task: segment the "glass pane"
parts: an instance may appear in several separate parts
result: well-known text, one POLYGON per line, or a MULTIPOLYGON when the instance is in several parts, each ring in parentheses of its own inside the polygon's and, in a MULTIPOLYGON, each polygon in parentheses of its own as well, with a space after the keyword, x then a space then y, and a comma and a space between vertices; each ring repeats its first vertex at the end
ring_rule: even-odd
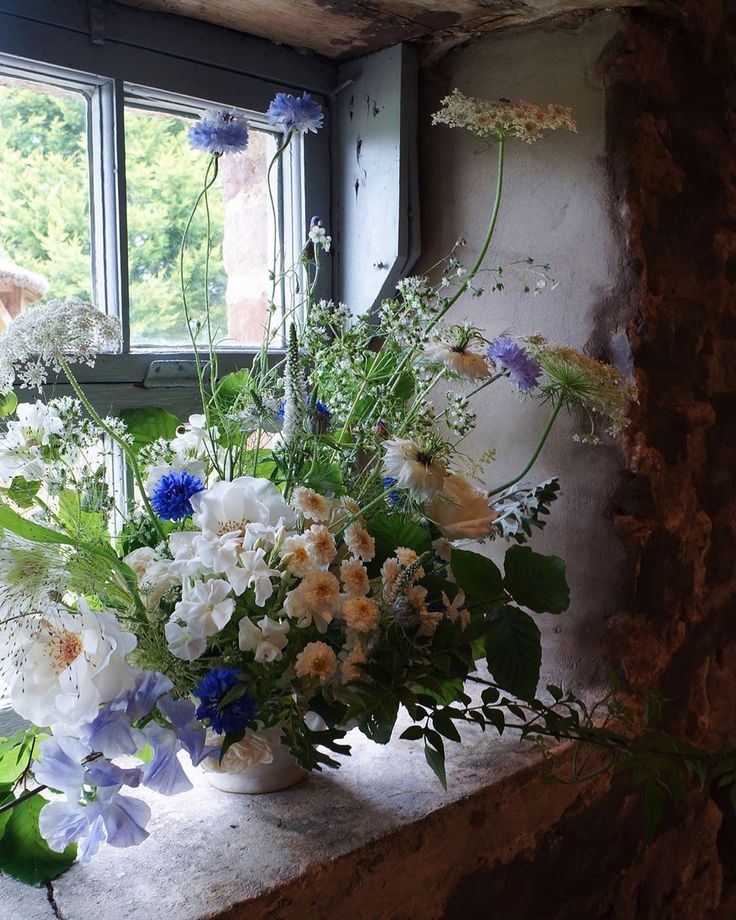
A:
POLYGON ((88 155, 87 146, 87 101, 83 93, 41 83, 0 76, 0 331, 20 312, 48 292, 52 297, 92 299, 88 155))
MULTIPOLYGON (((133 347, 191 347, 182 300, 179 261, 181 239, 194 203, 203 188, 208 157, 189 148, 186 134, 192 118, 127 105, 125 113, 127 209, 131 343, 133 347)), ((275 149, 273 135, 251 128, 249 146, 243 153, 220 158, 218 177, 208 193, 212 244, 208 272, 206 254, 207 218, 201 203, 189 230, 185 266, 187 305, 194 320, 204 317, 205 275, 215 338, 222 347, 260 344, 271 288, 268 272, 274 237, 266 180, 267 168, 275 149)))

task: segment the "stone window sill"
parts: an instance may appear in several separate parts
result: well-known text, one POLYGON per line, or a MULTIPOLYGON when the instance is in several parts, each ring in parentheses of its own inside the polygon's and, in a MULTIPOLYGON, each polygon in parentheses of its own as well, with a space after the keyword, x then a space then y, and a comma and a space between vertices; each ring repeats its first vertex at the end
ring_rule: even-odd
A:
POLYGON ((465 877, 526 848, 540 830, 550 827, 580 794, 580 787, 539 783, 541 754, 533 745, 468 730, 463 746, 448 744, 448 792, 443 790, 425 763, 421 744, 398 741, 381 748, 352 731, 353 754, 339 770, 309 776, 292 789, 261 796, 232 795, 211 788, 200 770, 190 771, 195 788, 183 795, 170 798, 135 791, 152 804, 151 837, 137 848, 120 850, 105 846, 87 866, 76 865, 45 889, 32 889, 8 878, 0 878, 0 920, 98 920, 105 917, 120 920, 202 920, 207 917, 228 920, 301 920, 321 916, 359 920, 441 918, 449 896, 465 877))

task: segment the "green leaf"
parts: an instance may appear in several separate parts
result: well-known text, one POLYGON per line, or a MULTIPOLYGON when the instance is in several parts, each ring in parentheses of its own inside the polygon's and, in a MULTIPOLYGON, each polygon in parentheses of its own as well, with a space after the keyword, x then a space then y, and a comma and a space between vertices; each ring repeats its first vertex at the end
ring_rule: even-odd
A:
POLYGON ((502 576, 500 571, 491 560, 477 553, 469 551, 456 549, 452 551, 451 562, 451 567, 457 583, 464 591, 472 606, 477 602, 497 598, 502 593, 502 576))
POLYGON ((457 743, 461 743, 461 737, 451 718, 445 710, 439 710, 432 715, 432 722, 435 729, 446 738, 457 743))
POLYGON ((438 778, 445 790, 447 789, 447 785, 444 752, 436 750, 425 741, 424 752, 426 760, 428 764, 438 778))
POLYGON ((82 503, 83 496, 78 492, 70 490, 63 490, 59 497, 59 517, 66 530, 82 539, 94 542, 101 542, 109 539, 109 534, 104 516, 100 512, 83 510, 82 503))
POLYGON ((0 503, 0 529, 6 529, 19 536, 32 542, 47 544, 75 544, 74 540, 67 535, 52 530, 24 518, 6 505, 0 503))
POLYGON ((13 391, 0 396, 0 417, 5 417, 13 413, 17 407, 18 402, 17 397, 13 391))
POLYGON ((524 546, 513 546, 506 552, 504 586, 517 603, 539 613, 544 612, 558 614, 569 608, 570 594, 565 574, 565 562, 558 557, 538 554, 524 546))
POLYGON ((368 522, 368 530, 374 538, 376 543, 376 556, 369 567, 369 571, 378 571, 385 559, 394 554, 396 548, 402 546, 414 549, 419 556, 431 549, 431 540, 429 532, 409 519, 399 515, 393 516, 381 515, 373 518, 368 522))
POLYGON ((27 766, 28 758, 28 754, 24 753, 24 749, 20 744, 0 756, 0 783, 14 785, 20 777, 27 766))
MULTIPOLYGON (((2 845, 2 838, 7 824, 12 816, 12 809, 7 809, 9 810, 0 813, 0 852, 2 845)), ((11 791, 5 789, 0 795, 0 807, 9 804, 15 798, 11 791)))
POLYGON ((424 736, 424 732, 421 726, 417 725, 411 725, 401 733, 400 738, 406 740, 419 740, 424 736))
POLYGON ((485 644, 488 667, 496 683, 509 692, 522 699, 530 699, 534 697, 539 679, 541 660, 541 643, 539 630, 532 618, 514 606, 504 605, 489 615, 485 644))
POLYGON ((223 376, 219 381, 216 387, 217 402, 222 404, 227 408, 231 408, 238 400, 243 392, 247 391, 251 382, 251 377, 248 369, 244 368, 223 376))
POLYGON ((334 463, 324 465, 320 465, 304 477, 304 483, 309 487, 321 494, 330 494, 338 496, 344 493, 342 470, 338 464, 334 463))
POLYGON ((37 481, 30 481, 21 476, 18 476, 13 478, 8 488, 3 490, 14 504, 21 508, 29 508, 33 506, 34 500, 40 489, 41 483, 37 481))
POLYGON ((181 423, 179 419, 171 413, 158 407, 124 409, 119 413, 133 439, 133 448, 136 453, 142 448, 161 438, 168 440, 172 439, 181 423))
POLYGON ((18 880, 38 886, 55 878, 71 866, 76 856, 76 845, 71 845, 65 849, 63 853, 56 853, 50 849, 41 835, 38 825, 38 817, 41 810, 46 804, 46 800, 36 795, 11 809, 11 816, 6 825, 0 848, 0 869, 18 880))

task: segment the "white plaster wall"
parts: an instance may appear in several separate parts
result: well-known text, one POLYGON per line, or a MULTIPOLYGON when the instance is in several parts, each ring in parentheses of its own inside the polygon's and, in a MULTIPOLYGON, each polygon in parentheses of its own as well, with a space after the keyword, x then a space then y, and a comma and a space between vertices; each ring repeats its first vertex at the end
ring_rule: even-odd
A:
MULTIPOLYGON (((615 236, 605 168, 604 91, 594 78, 595 61, 616 30, 617 16, 605 14, 576 29, 540 28, 480 41, 450 56, 437 71, 423 74, 420 148, 423 254, 419 270, 442 257, 460 234, 469 241, 461 257, 471 266, 484 235, 495 184, 496 149, 465 132, 428 124, 441 96, 454 87, 474 96, 572 105, 579 133, 557 132, 530 146, 518 141, 508 141, 505 189, 498 229, 487 264, 505 264, 529 256, 550 264, 560 287, 539 297, 521 294, 521 282, 505 274, 506 292, 464 298, 453 310, 448 321, 470 320, 490 334, 539 332, 549 339, 584 349, 590 340, 609 335, 609 320, 595 320, 618 291, 623 276, 621 247, 615 236)), ((581 688, 606 676, 602 664, 602 639, 606 617, 621 607, 625 578, 624 556, 612 526, 610 506, 620 468, 619 448, 610 439, 598 447, 573 443, 572 434, 583 429, 576 418, 562 416, 542 456, 525 481, 536 483, 557 474, 564 490, 547 527, 531 544, 538 551, 558 554, 566 560, 572 592, 571 610, 560 617, 543 616, 544 680, 562 680, 581 688)), ((498 459, 488 468, 488 487, 501 484, 522 469, 548 416, 549 407, 519 400, 510 384, 503 379, 478 396, 478 429, 466 443, 472 456, 494 446, 498 459)), ((498 558, 505 546, 493 545, 491 555, 498 558)))

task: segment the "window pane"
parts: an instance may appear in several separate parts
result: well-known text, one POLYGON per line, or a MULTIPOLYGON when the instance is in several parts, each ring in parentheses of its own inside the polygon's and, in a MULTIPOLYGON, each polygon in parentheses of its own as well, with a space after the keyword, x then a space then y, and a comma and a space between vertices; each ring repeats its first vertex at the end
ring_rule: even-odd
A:
POLYGON ((89 187, 87 137, 87 98, 80 92, 41 83, 0 76, 0 330, 4 329, 12 318, 47 292, 54 297, 92 299, 89 187))
MULTIPOLYGON (((133 347, 191 347, 183 309, 179 265, 180 243, 193 205, 203 187, 208 157, 189 148, 186 134, 192 118, 128 105, 125 111, 127 209, 131 343, 133 347)), ((275 149, 273 135, 251 128, 249 146, 243 153, 220 158, 218 177, 208 194, 212 241, 207 288, 216 341, 225 346, 252 345, 260 343, 271 285, 268 274, 274 236, 266 183, 267 167, 275 149)), ((187 302, 193 319, 201 319, 204 315, 207 223, 205 208, 201 204, 189 230, 185 267, 187 302)))

